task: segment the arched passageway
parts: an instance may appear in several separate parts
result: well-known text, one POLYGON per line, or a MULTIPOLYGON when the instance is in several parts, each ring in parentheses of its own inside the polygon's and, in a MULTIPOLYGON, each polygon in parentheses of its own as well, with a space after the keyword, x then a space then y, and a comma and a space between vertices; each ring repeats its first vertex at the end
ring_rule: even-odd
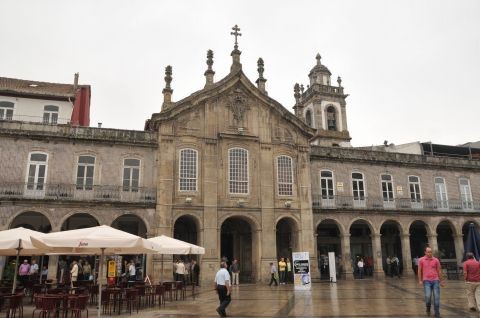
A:
POLYGON ((198 230, 196 222, 193 216, 185 215, 180 217, 175 221, 173 234, 175 238, 187 242, 197 245, 199 241, 198 238, 198 230))
POLYGON ((254 273, 253 246, 253 237, 252 228, 249 222, 240 217, 230 217, 224 221, 221 227, 221 257, 228 259, 229 266, 234 259, 239 260, 240 268, 240 282, 250 282, 254 280, 255 271, 254 273))
POLYGON ((85 228, 97 226, 99 225, 98 221, 91 215, 86 213, 76 213, 71 216, 65 220, 61 227, 61 231, 80 229, 85 228))
POLYGON ((422 221, 414 221, 410 226, 409 230, 410 238, 410 244, 411 256, 412 260, 416 258, 422 257, 424 255, 424 251, 428 244, 427 229, 426 224, 422 221))
POLYGON ((139 237, 146 238, 147 236, 147 229, 145 224, 143 220, 139 217, 135 215, 131 214, 124 214, 113 221, 112 227, 134 235, 141 236, 139 237))
POLYGON ((368 223, 364 220, 357 220, 351 225, 350 230, 350 244, 352 263, 354 270, 354 276, 358 278, 358 275, 360 272, 357 265, 359 260, 363 258, 364 264, 364 271, 366 276, 370 276, 373 275, 373 264, 372 241, 371 237, 372 233, 368 223))
POLYGON ((50 223, 48 219, 41 213, 32 211, 27 211, 29 212, 24 212, 20 214, 15 217, 10 225, 9 229, 15 228, 22 227, 36 231, 42 232, 43 233, 47 233, 51 232, 52 228, 50 223))
POLYGON ((448 260, 456 261, 456 255, 454 237, 453 225, 448 221, 443 221, 438 224, 436 231, 437 233, 438 255, 443 261, 448 260))
POLYGON ((339 276, 344 270, 341 265, 340 261, 342 253, 341 247, 341 243, 340 230, 336 222, 332 220, 326 220, 322 221, 317 227, 316 233, 317 239, 317 258, 318 263, 317 263, 319 270, 321 279, 330 279, 329 265, 328 260, 328 252, 334 252, 336 257, 336 268, 337 276, 339 276))
POLYGON ((289 258, 291 261, 291 256, 293 251, 297 251, 297 238, 296 234, 297 230, 295 223, 292 219, 288 218, 283 218, 277 222, 276 227, 276 249, 277 259, 282 258, 289 258))
POLYGON ((380 231, 381 237, 381 245, 383 260, 382 259, 383 268, 384 272, 389 276, 400 275, 403 271, 403 259, 401 241, 400 232, 400 228, 398 223, 394 221, 387 221, 382 224, 380 231))

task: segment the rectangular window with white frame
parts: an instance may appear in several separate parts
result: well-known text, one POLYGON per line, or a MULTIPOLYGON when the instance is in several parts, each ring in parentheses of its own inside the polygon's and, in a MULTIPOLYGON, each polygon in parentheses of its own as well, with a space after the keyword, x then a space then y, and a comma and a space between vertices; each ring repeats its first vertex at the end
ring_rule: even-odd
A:
POLYGON ((77 174, 76 183, 76 190, 83 190, 88 191, 93 189, 94 172, 95 164, 95 156, 83 155, 78 158, 77 174))
POLYGON ((193 149, 180 149, 179 172, 179 191, 197 191, 197 181, 198 159, 198 152, 193 149))
POLYGON ((322 207, 334 207, 335 205, 335 200, 334 183, 333 172, 328 170, 321 170, 320 173, 320 179, 321 199, 322 207))
POLYGON ((280 196, 293 196, 293 169, 292 158, 287 156, 278 156, 277 159, 277 172, 278 194, 280 196))
POLYGON ((354 206, 359 207, 363 207, 367 204, 366 203, 365 199, 366 195, 364 176, 363 173, 355 172, 351 174, 352 178, 352 191, 354 203, 354 206))
POLYGON ((383 201, 394 201, 394 197, 393 186, 392 176, 388 174, 384 174, 382 175, 381 176, 381 184, 383 201))
POLYGON ((422 205, 422 199, 420 182, 420 178, 417 176, 408 176, 408 181, 410 197, 412 208, 420 208, 422 205))
POLYGON ((470 184, 470 180, 467 178, 460 178, 459 180, 460 192, 462 203, 462 205, 463 209, 472 210, 473 208, 473 201, 471 189, 470 184))
POLYGON ((448 207, 448 199, 446 186, 445 181, 445 179, 441 177, 436 177, 434 178, 437 207, 440 209, 447 209, 448 207))
POLYGON ((57 124, 58 122, 59 107, 58 106, 50 105, 46 105, 45 107, 44 105, 43 122, 45 124, 57 124))
POLYGON ((123 173, 122 188, 124 192, 138 192, 139 188, 140 166, 140 159, 135 159, 128 158, 124 159, 123 166, 123 173))
POLYGON ((229 194, 247 194, 249 193, 248 152, 247 150, 240 148, 232 148, 228 150, 229 174, 229 194))
POLYGON ((41 153, 35 152, 29 154, 28 168, 27 173, 26 180, 27 178, 26 189, 28 194, 35 195, 44 193, 46 180, 47 170, 47 165, 48 155, 45 153, 41 153))
POLYGON ((13 116, 14 108, 14 103, 12 102, 4 101, 0 101, 0 120, 12 120, 13 116))

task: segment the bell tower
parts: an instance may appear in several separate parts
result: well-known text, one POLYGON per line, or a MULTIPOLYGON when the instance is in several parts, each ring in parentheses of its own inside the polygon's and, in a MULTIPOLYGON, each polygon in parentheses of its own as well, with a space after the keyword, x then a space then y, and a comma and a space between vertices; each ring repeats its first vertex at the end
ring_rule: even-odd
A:
POLYGON ((340 76, 338 76, 337 81, 338 87, 331 84, 331 73, 327 67, 321 63, 321 56, 317 53, 316 60, 316 64, 311 70, 309 74, 309 83, 306 90, 303 85, 295 84, 294 89, 295 104, 294 108, 296 116, 303 120, 309 126, 316 129, 316 134, 311 140, 312 145, 350 147, 350 137, 347 124, 346 107, 346 99, 349 94, 344 94, 344 90, 340 76))

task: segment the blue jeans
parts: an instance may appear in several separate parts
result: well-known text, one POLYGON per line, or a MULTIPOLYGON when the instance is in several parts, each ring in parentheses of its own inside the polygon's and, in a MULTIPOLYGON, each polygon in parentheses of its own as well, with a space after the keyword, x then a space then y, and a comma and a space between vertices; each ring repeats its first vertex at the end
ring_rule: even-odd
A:
POLYGON ((279 282, 281 283, 285 283, 285 271, 279 271, 280 276, 279 278, 279 282))
POLYGON ((432 292, 433 290, 434 304, 434 309, 435 315, 439 315, 440 297, 440 282, 437 280, 432 281, 430 280, 425 280, 423 281, 425 300, 426 306, 429 310, 431 306, 431 302, 432 292))

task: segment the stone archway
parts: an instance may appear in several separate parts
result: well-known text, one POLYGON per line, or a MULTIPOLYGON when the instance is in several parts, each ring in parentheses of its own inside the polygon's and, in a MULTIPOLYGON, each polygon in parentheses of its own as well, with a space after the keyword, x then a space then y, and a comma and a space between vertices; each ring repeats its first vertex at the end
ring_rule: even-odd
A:
POLYGON ((28 211, 19 214, 15 217, 10 225, 9 229, 20 227, 22 227, 36 231, 47 233, 51 232, 52 228, 51 224, 47 217, 41 213, 32 211, 28 211))
POLYGON ((424 254, 425 248, 429 245, 427 227, 426 223, 422 221, 417 220, 412 222, 409 229, 410 239, 410 244, 411 256, 412 260, 416 258, 422 257, 424 254))
POLYGON ((455 241, 454 235, 455 233, 453 225, 450 221, 444 220, 438 224, 436 230, 437 236, 438 252, 438 256, 443 260, 456 260, 456 256, 455 241))
POLYGON ((99 225, 99 223, 97 219, 91 215, 87 213, 76 213, 67 218, 63 223, 61 227, 61 231, 79 229, 97 226, 99 225))
POLYGON ((221 258, 227 257, 229 266, 234 259, 238 259, 240 266, 240 282, 251 282, 255 281, 257 270, 257 262, 254 258, 254 247, 256 244, 254 234, 254 228, 248 219, 237 216, 233 216, 226 219, 221 225, 220 246, 221 258))
POLYGON ((176 220, 174 224, 173 237, 177 239, 197 245, 199 241, 198 237, 198 233, 199 233, 196 219, 190 215, 183 215, 176 220))
POLYGON ((373 257, 372 236, 373 232, 369 223, 366 220, 360 219, 352 223, 350 227, 350 250, 352 262, 354 269, 354 277, 357 277, 358 270, 357 269, 358 260, 362 258, 365 264, 365 274, 369 276, 373 275, 373 268, 368 268, 367 264, 366 259, 372 259, 371 263, 373 264, 373 257))
MULTIPOLYGON (((320 222, 317 227, 316 231, 317 245, 317 265, 319 269, 321 279, 330 279, 329 265, 328 260, 328 252, 335 252, 336 259, 340 260, 342 254, 341 243, 341 231, 337 222, 331 219, 327 219, 320 222)), ((339 260, 337 265, 336 263, 336 270, 338 274, 343 273, 344 269, 341 265, 339 260)))
POLYGON ((402 252, 401 237, 401 227, 397 222, 389 220, 384 222, 380 228, 381 240, 381 247, 383 259, 382 261, 383 267, 384 272, 388 275, 392 276, 396 274, 400 274, 403 270, 402 262, 403 258, 402 252), (398 264, 392 264, 391 261, 395 257, 399 259, 398 264), (390 262, 386 261, 389 256, 390 258, 390 262))
POLYGON ((277 259, 282 258, 287 258, 291 259, 292 252, 297 250, 298 247, 297 242, 297 227, 295 222, 292 218, 284 217, 277 222, 276 227, 276 251, 277 259))
POLYGON ((145 223, 141 218, 136 215, 132 214, 125 214, 120 216, 112 222, 112 227, 123 231, 131 234, 139 236, 143 238, 147 238, 147 229, 145 223))

